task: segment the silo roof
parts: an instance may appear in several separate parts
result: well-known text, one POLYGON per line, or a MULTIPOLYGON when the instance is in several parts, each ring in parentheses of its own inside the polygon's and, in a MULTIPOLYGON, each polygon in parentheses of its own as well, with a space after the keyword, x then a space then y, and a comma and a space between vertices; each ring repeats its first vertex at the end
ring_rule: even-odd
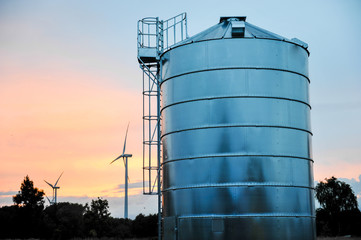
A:
POLYGON ((256 26, 247 22, 246 21, 246 17, 242 16, 233 16, 231 17, 221 17, 219 23, 195 35, 180 42, 173 47, 177 46, 195 42, 220 39, 237 38, 245 38, 266 39, 282 41, 289 42, 297 45, 303 47, 308 53, 308 44, 296 38, 289 39, 256 26))

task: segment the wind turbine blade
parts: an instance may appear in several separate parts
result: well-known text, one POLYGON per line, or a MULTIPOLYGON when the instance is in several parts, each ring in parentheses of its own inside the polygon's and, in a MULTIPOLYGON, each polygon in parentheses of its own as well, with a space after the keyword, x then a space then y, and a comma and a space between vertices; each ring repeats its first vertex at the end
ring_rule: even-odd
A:
POLYGON ((123 156, 121 155, 119 156, 111 162, 109 163, 111 164, 123 156))
POLYGON ((44 179, 45 182, 53 188, 54 188, 54 186, 45 180, 44 179))
POLYGON ((55 188, 59 180, 63 174, 64 173, 63 171, 57 180, 54 186, 55 188))
POLYGON ((51 203, 51 202, 49 198, 45 195, 47 199, 49 202, 50 205, 51 203))
POLYGON ((129 122, 128 124, 125 137, 124 145, 123 150, 123 154, 121 155, 124 155, 126 146, 127 135, 129 126, 129 122))

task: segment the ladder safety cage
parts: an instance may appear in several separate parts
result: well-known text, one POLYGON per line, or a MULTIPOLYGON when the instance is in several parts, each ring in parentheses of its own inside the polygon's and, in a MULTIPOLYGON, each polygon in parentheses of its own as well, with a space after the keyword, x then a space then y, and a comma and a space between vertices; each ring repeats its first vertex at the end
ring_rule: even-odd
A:
POLYGON ((138 61, 143 72, 143 194, 152 195, 161 195, 161 155, 160 126, 161 122, 160 109, 160 98, 161 94, 160 89, 161 76, 160 71, 160 57, 162 53, 184 40, 188 38, 186 13, 182 13, 174 17, 161 22, 158 17, 148 17, 138 21, 137 45, 138 49, 138 61))
POLYGON ((138 46, 138 60, 142 66, 145 63, 156 63, 160 54, 162 51, 162 44, 159 40, 160 34, 162 31, 162 25, 161 21, 157 18, 152 17, 148 17, 138 21, 137 48, 138 46))
POLYGON ((156 77, 158 69, 154 67, 149 65, 147 66, 141 66, 143 71, 143 194, 157 195, 159 190, 154 188, 158 185, 156 179, 158 175, 158 158, 157 153, 159 148, 157 144, 160 144, 158 134, 158 128, 160 124, 160 118, 158 112, 158 100, 160 92, 158 90, 159 86, 157 82, 158 81, 156 77))

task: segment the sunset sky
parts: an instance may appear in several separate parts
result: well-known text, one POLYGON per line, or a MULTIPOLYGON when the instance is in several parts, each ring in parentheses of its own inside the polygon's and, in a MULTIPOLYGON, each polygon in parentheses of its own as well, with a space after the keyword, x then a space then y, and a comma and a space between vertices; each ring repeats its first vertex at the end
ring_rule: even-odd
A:
POLYGON ((58 201, 86 203, 99 196, 109 200, 111 215, 117 217, 123 217, 124 177, 124 167, 121 161, 108 165, 114 158, 121 154, 126 127, 130 121, 128 137, 127 152, 134 155, 129 161, 130 188, 129 215, 132 219, 139 213, 157 213, 156 196, 142 196, 142 75, 137 60, 136 37, 138 20, 145 17, 158 16, 164 20, 183 12, 188 14, 188 31, 191 36, 218 23, 220 16, 246 16, 250 23, 288 38, 296 37, 309 44, 310 87, 313 140, 314 174, 316 182, 332 176, 340 178, 350 184, 361 202, 361 13, 361 1, 356 0, 284 1, 177 1, 106 1, 80 0, 76 1, 0 0, 0 206, 12 204, 12 195, 16 194, 25 176, 29 175, 35 185, 51 197, 51 189, 43 180, 54 183, 63 170, 63 176, 59 182, 58 201))

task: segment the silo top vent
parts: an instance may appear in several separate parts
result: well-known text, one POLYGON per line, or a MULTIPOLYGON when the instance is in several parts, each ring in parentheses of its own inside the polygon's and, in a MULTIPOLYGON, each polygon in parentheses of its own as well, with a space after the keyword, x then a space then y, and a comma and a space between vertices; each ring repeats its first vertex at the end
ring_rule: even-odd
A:
POLYGON ((227 17, 220 17, 220 19, 219 23, 221 23, 225 21, 233 21, 231 20, 235 21, 233 20, 238 21, 246 21, 246 16, 229 16, 227 17))

